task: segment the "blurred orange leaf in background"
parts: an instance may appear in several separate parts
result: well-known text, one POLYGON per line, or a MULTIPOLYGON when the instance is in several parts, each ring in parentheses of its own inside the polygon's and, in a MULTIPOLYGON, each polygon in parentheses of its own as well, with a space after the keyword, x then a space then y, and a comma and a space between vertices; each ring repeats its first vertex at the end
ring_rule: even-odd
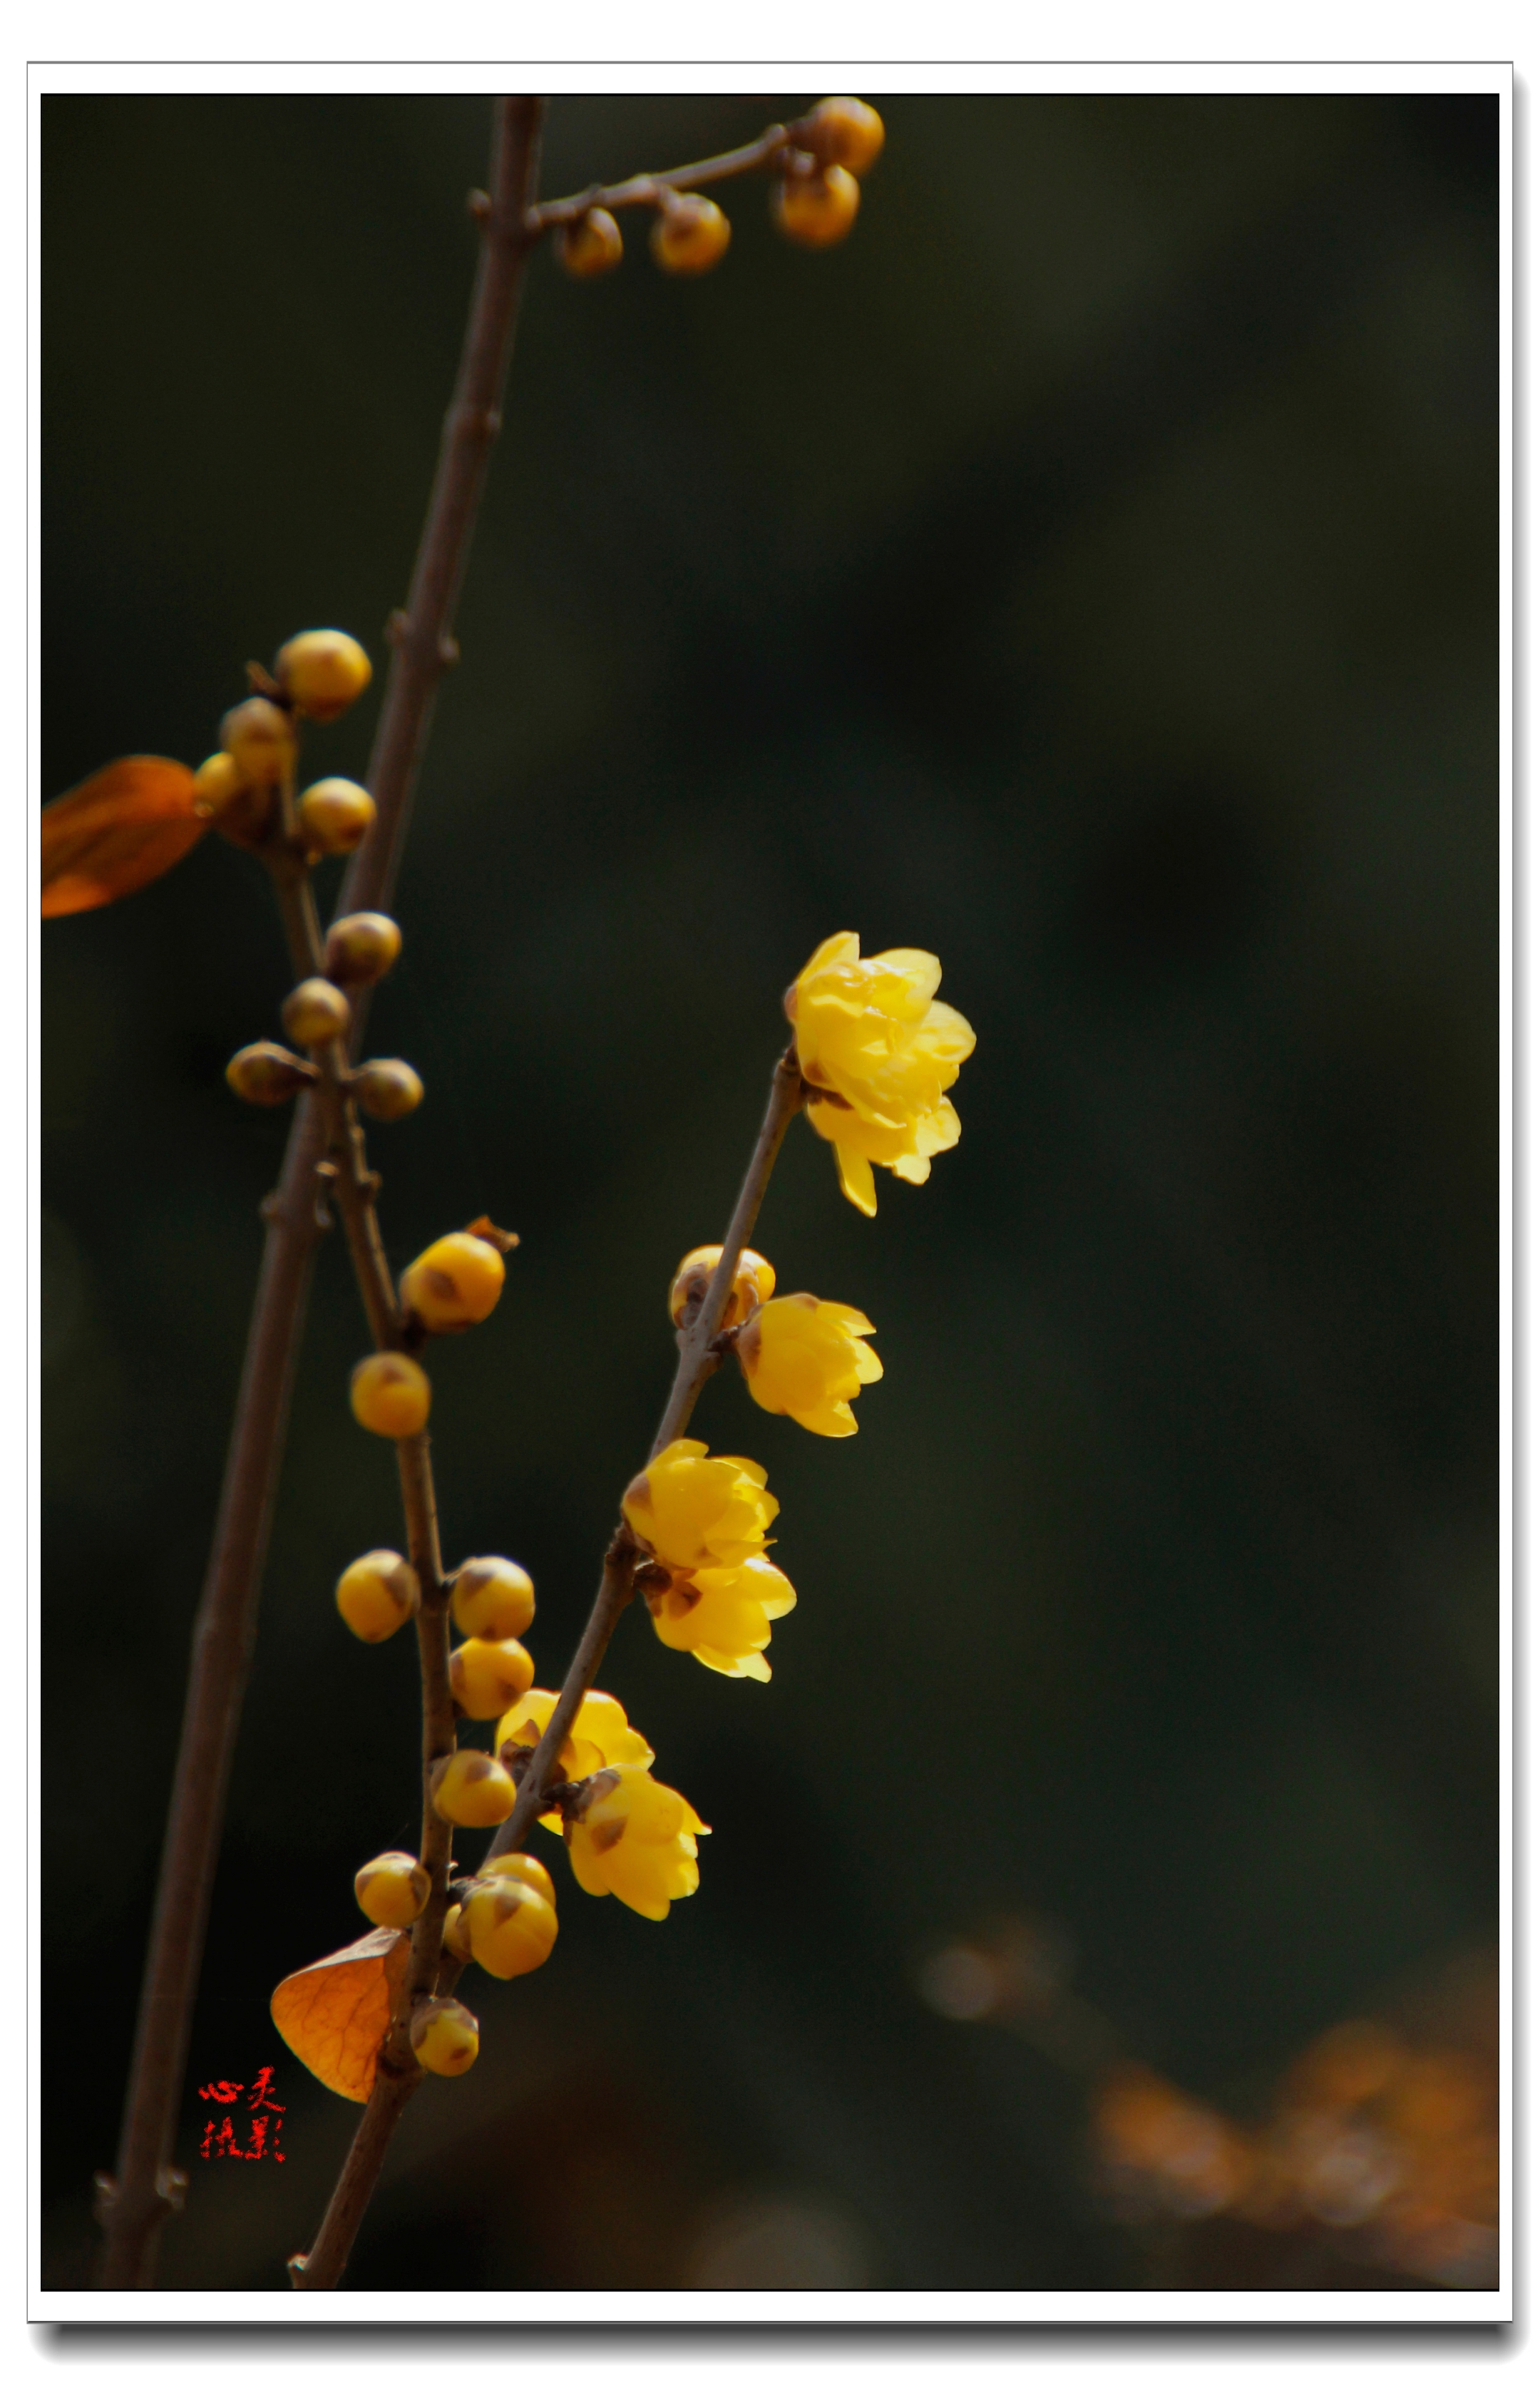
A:
POLYGON ((119 759, 44 807, 42 818, 42 917, 63 916, 106 905, 155 880, 182 857, 205 832, 207 818, 194 810, 194 775, 183 763, 159 756, 135 755, 119 759))
POLYGON ((408 1957, 408 1938, 402 1930, 382 1928, 282 1979, 269 2003, 272 2017, 287 2046, 328 2089, 352 2101, 366 2103, 371 2091, 379 2049, 389 2023, 392 2003, 404 1977, 408 1957))

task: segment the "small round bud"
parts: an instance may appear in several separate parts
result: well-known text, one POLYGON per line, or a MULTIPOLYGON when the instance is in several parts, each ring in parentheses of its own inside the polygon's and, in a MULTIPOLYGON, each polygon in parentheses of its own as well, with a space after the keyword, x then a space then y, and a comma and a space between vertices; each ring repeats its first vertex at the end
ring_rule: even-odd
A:
POLYGON ((431 1404, 431 1384, 425 1372, 415 1360, 400 1353, 387 1352, 371 1355, 354 1367, 350 1386, 350 1401, 356 1420, 366 1429, 385 1437, 399 1439, 417 1434, 426 1424, 431 1404))
POLYGON ((228 1063, 225 1073, 227 1083, 242 1100, 260 1105, 278 1105, 287 1101, 316 1080, 315 1067, 274 1043, 263 1041, 243 1048, 228 1063))
POLYGON ((854 176, 843 167, 834 164, 817 175, 781 181, 772 189, 771 216, 778 229, 788 238, 806 248, 820 248, 841 242, 852 228, 859 206, 860 187, 854 176))
POLYGON ((208 756, 194 774, 194 811, 207 820, 217 818, 241 791, 245 782, 232 755, 221 749, 208 756))
POLYGON ((556 252, 558 263, 569 275, 580 279, 596 278, 611 270, 620 262, 623 252, 622 237, 615 219, 607 209, 592 208, 577 222, 558 228, 556 237, 556 252))
POLYGON ((276 786, 293 764, 297 744, 292 722, 286 711, 265 696, 252 696, 225 714, 220 724, 220 742, 246 785, 260 787, 276 786))
POLYGON ((362 1867, 355 1876, 355 1897, 365 1915, 379 1927, 407 1929, 414 1924, 427 1904, 431 1885, 430 1877, 424 1867, 408 1854, 391 1850, 362 1867))
POLYGON ((336 985, 372 984, 383 977, 398 958, 403 942, 397 923, 379 912, 361 912, 335 920, 328 931, 325 948, 325 973, 336 985))
POLYGON ((509 1710, 533 1683, 534 1661, 517 1637, 495 1640, 470 1638, 454 1651, 449 1661, 449 1684, 457 1704, 471 1720, 494 1719, 509 1710))
POLYGON ((462 1965, 470 1962, 472 1957, 463 1903, 453 1903, 447 1909, 443 1935, 443 1947, 444 1954, 462 1965))
POLYGON ((322 723, 337 718, 366 690, 373 675, 368 654, 355 638, 335 629, 306 631, 288 641, 276 656, 274 676, 297 712, 322 723))
POLYGON ((313 978, 304 980, 290 993, 282 1006, 282 1017, 286 1030, 296 1042, 309 1048, 329 1043, 344 1034, 351 1021, 351 1010, 345 996, 326 979, 313 978))
MULTIPOLYGON (((722 1253, 722 1245, 706 1245, 692 1250, 682 1260, 670 1287, 669 1301, 670 1317, 677 1328, 688 1325, 696 1314, 722 1253)), ((756 1307, 772 1296, 776 1280, 773 1267, 757 1252, 745 1248, 740 1255, 721 1322, 722 1330, 741 1325, 756 1307)))
POLYGON ((505 1979, 527 1974, 544 1964, 551 1953, 559 1927, 554 1904, 533 1888, 515 1878, 501 1876, 473 1889, 466 1900, 467 1931, 475 1961, 492 1975, 505 1979))
POLYGON ((441 1817, 452 1823, 470 1828, 492 1827, 501 1823, 512 1810, 517 1795, 514 1780, 500 1762, 479 1750, 465 1748, 439 1760, 432 1768, 430 1782, 433 1804, 441 1817))
POLYGON ((353 852, 376 819, 376 805, 365 788, 339 776, 314 782, 298 800, 297 812, 300 829, 307 847, 317 855, 340 855, 353 852))
POLYGON ((810 113, 798 130, 797 138, 825 165, 837 165, 858 178, 868 172, 882 152, 886 131, 879 113, 858 97, 826 97, 810 113))
POLYGON ((522 1567, 502 1556, 474 1557, 462 1566, 455 1579, 452 1595, 452 1611, 456 1623, 467 1636, 496 1641, 520 1638, 529 1628, 535 1613, 535 1594, 532 1579, 522 1567))
POLYGON ((479 2051, 479 2025, 474 2016, 456 1998, 438 1998, 424 2003, 415 2009, 410 2024, 410 2042, 421 2067, 438 2076, 459 2077, 474 2064, 479 2051))
POLYGON ((420 1079, 411 1066, 395 1058, 368 1062, 352 1075, 351 1089, 355 1099, 366 1113, 378 1120, 392 1121, 410 1114, 421 1103, 424 1089, 420 1079))
POLYGON ((487 1879, 507 1877, 521 1882, 555 1906, 555 1892, 549 1872, 537 1859, 522 1851, 491 1857, 479 1867, 477 1879, 487 1879))
POLYGON ((336 1585, 335 1598, 340 1616, 356 1636, 366 1642, 378 1643, 389 1638, 419 1609, 420 1589, 416 1570, 395 1551, 379 1548, 357 1559, 343 1572, 336 1585))
POLYGON ((403 1274, 400 1288, 402 1304, 433 1331, 456 1330, 484 1320, 495 1305, 503 1289, 506 1271, 502 1255, 491 1243, 471 1233, 458 1232, 441 1237, 413 1262, 403 1274))
POLYGON ((714 202, 695 194, 672 194, 661 205, 653 223, 649 243, 654 260, 666 271, 678 275, 697 275, 711 268, 726 251, 731 239, 731 222, 714 202))

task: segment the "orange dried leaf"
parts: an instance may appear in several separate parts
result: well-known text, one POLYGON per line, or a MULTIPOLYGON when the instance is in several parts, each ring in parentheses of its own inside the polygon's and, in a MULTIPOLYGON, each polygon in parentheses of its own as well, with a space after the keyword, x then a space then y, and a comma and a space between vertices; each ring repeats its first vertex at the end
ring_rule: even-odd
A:
POLYGON ((407 1934, 382 1927, 283 1979, 273 1993, 269 2008, 276 2027, 292 2052, 332 2092, 356 2102, 367 2102, 372 2086, 378 2053, 389 2024, 392 2004, 405 1976, 410 1948, 407 1934))
POLYGON ((203 834, 207 822, 194 811, 194 775, 183 763, 159 756, 135 755, 118 760, 44 807, 42 816, 42 913, 44 918, 63 916, 106 905, 157 879, 183 856, 203 834))

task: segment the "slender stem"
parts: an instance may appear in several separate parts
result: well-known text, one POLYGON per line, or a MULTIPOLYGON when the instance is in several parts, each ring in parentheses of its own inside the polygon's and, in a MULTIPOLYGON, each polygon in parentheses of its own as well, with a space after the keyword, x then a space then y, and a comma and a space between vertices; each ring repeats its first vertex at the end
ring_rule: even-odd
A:
MULTIPOLYGON (((806 119, 788 126, 773 124, 753 143, 696 163, 653 173, 640 173, 613 185, 594 185, 581 193, 542 203, 530 210, 525 221, 536 236, 549 229, 572 223, 596 206, 608 210, 657 204, 660 192, 692 190, 764 169, 788 165, 794 155, 803 156, 798 144, 806 133, 806 119)), ((815 160, 804 156, 804 163, 810 168, 815 160)))
POLYGON ((713 1346, 721 1325, 737 1265, 751 1234, 785 1130, 803 1102, 804 1087, 794 1043, 776 1065, 766 1111, 733 1210, 719 1261, 695 1319, 680 1336, 680 1355, 673 1385, 649 1454, 653 1456, 682 1433, 706 1379, 721 1362, 713 1346))
POLYGON ((525 265, 535 240, 526 224, 537 182, 545 99, 516 95, 496 100, 488 199, 480 212, 484 234, 457 383, 444 425, 432 494, 404 608, 392 618, 393 658, 367 774, 378 818, 348 865, 339 910, 389 909, 406 833, 410 800, 439 683, 459 656, 451 626, 494 443, 501 427, 501 406, 512 349, 525 265))
MULTIPOLYGON (((679 1354, 673 1383, 650 1450, 652 1457, 681 1435, 707 1377, 721 1364, 715 1344, 741 1255, 752 1230, 785 1131, 802 1103, 804 1088, 794 1045, 777 1061, 766 1110, 737 1198, 718 1262, 694 1320, 679 1336, 679 1354)), ((552 1714, 521 1778, 515 1806, 492 1842, 488 1856, 517 1851, 545 1802, 551 1773, 586 1692, 592 1685, 620 1612, 632 1595, 632 1578, 643 1553, 623 1523, 610 1542, 594 1607, 552 1714)))
MULTIPOLYGON (((321 1228, 316 1178, 330 1138, 326 1101, 310 1094, 299 1099, 278 1188, 265 1205, 267 1231, 210 1558, 194 1630, 190 1675, 147 1954, 115 2179, 102 2182, 98 2204, 106 2239, 101 2281, 107 2288, 146 2288, 152 2283, 160 2231, 184 2184, 171 2165, 191 2022, 234 1746, 256 1630, 257 1603, 315 1249, 321 1228)), ((524 222, 536 186, 543 100, 509 96, 495 101, 490 200, 461 362, 369 768, 378 818, 344 879, 343 909, 385 908, 394 883, 438 682, 456 653, 450 626, 470 549, 512 346, 524 263, 532 242, 524 222)), ((361 1035, 365 1004, 355 1005, 354 1036, 361 1035)))
POLYGON ((103 2182, 98 2207, 106 2240, 101 2276, 105 2288, 133 2289, 150 2285, 160 2229, 186 2183, 172 2167, 175 2129, 185 2068, 192 2006, 201 1960, 234 1742, 256 1632, 257 1592, 269 1540, 276 1479, 319 1228, 317 1168, 327 1148, 327 1122, 321 1102, 302 1094, 277 1189, 266 1204, 267 1232, 208 1569, 194 1629, 191 1667, 143 1986, 115 2182, 103 2182))

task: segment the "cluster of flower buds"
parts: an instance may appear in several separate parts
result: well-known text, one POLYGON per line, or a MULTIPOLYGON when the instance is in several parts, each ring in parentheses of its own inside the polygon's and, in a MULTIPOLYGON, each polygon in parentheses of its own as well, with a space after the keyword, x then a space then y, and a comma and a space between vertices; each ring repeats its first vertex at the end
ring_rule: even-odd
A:
MULTIPOLYGON (((404 1328, 414 1340, 461 1331, 489 1317, 500 1297, 505 1280, 504 1253, 519 1241, 483 1217, 465 1230, 440 1237, 403 1272, 399 1289, 404 1328)), ((408 1350, 382 1350, 371 1354, 355 1366, 350 1381, 350 1401, 355 1419, 366 1430, 390 1439, 406 1439, 424 1430, 432 1395, 427 1371, 408 1350)))
MULTIPOLYGON (((381 913, 359 912, 336 919, 327 934, 322 974, 300 981, 285 999, 281 1015, 286 1034, 307 1053, 339 1043, 353 1024, 349 992, 370 986, 385 976, 399 956, 402 940, 397 923, 381 913)), ((275 1043, 262 1041, 241 1049, 227 1065, 226 1080, 241 1099, 270 1106, 283 1102, 317 1080, 316 1063, 275 1043)), ((422 1100, 423 1087, 416 1071, 401 1059, 373 1060, 346 1075, 346 1090, 369 1115, 386 1121, 409 1115, 422 1100)))
MULTIPOLYGON (((254 847, 266 843, 271 832, 280 787, 292 783, 298 758, 298 723, 306 718, 322 724, 334 720, 364 693, 372 679, 372 667, 363 646, 346 632, 325 628, 299 633, 280 649, 270 673, 254 664, 247 667, 254 693, 227 712, 220 722, 219 748, 194 772, 194 809, 236 843, 254 847)), ((299 797, 294 818, 307 859, 353 851, 375 818, 375 805, 365 789, 342 778, 320 780, 299 797)))
MULTIPOLYGON (((860 199, 859 179, 875 164, 883 144, 884 129, 879 113, 857 97, 827 97, 791 129, 791 138, 775 152, 776 177, 771 193, 771 219, 785 237, 807 248, 823 248, 845 239, 855 220, 860 199)), ((661 269, 677 276, 697 276, 716 266, 730 245, 732 226, 720 206, 699 191, 676 189, 660 180, 642 194, 656 210, 648 240, 652 256, 661 269)), ((573 279, 593 280, 613 269, 622 260, 623 240, 616 217, 596 204, 555 232, 557 261, 573 279)))

